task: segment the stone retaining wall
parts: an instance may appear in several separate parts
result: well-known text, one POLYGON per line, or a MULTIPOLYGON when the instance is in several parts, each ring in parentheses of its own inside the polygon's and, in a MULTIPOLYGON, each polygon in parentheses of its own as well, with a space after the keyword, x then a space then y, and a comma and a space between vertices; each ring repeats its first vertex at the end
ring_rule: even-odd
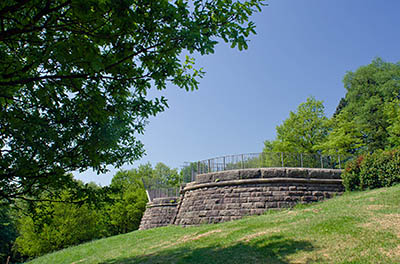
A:
POLYGON ((170 197, 166 198, 156 198, 151 202, 147 203, 146 209, 141 221, 140 225, 139 230, 149 229, 150 228, 166 226, 172 224, 177 214, 177 209, 178 201, 177 197, 170 197))
POLYGON ((177 215, 173 216, 172 206, 166 206, 158 205, 158 212, 154 211, 154 205, 149 205, 142 220, 141 229, 156 227, 158 223, 165 225, 169 223, 178 225, 187 226, 208 223, 216 223, 238 219, 248 215, 259 215, 270 209, 277 209, 291 207, 298 203, 306 203, 323 200, 342 193, 344 189, 340 175, 342 170, 324 169, 292 168, 263 168, 259 169, 234 170, 196 175, 196 181, 188 184, 182 189, 179 206, 173 207, 177 215), (168 213, 163 213, 169 209, 168 213))

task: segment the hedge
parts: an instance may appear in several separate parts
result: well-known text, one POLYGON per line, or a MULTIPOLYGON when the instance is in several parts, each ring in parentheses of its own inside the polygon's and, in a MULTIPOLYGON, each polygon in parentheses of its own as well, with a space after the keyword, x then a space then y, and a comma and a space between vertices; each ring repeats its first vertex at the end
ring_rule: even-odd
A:
POLYGON ((400 183, 400 150, 392 150, 388 151, 377 151, 373 153, 361 155, 356 159, 347 163, 346 167, 342 175, 344 187, 349 191, 356 190, 375 189, 373 188, 388 187, 400 183))

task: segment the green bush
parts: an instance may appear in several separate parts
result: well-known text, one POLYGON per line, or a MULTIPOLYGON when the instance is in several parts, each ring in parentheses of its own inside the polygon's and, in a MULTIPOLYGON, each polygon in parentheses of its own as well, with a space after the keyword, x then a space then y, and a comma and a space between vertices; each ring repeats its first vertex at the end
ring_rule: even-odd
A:
POLYGON ((348 191, 358 190, 360 187, 360 176, 359 178, 361 164, 364 158, 365 157, 361 155, 356 159, 348 162, 344 171, 342 174, 343 184, 348 191))
POLYGON ((346 167, 342 175, 344 187, 349 191, 370 189, 393 186, 394 185, 400 183, 400 150, 391 150, 389 151, 377 151, 373 153, 360 156, 357 159, 347 163, 346 167))
POLYGON ((87 205, 80 206, 75 204, 55 203, 48 203, 42 202, 34 208, 34 210, 27 215, 21 217, 18 221, 18 230, 20 234, 16 240, 16 245, 19 252, 25 256, 36 257, 52 251, 57 250, 105 236, 105 227, 99 212, 87 205))

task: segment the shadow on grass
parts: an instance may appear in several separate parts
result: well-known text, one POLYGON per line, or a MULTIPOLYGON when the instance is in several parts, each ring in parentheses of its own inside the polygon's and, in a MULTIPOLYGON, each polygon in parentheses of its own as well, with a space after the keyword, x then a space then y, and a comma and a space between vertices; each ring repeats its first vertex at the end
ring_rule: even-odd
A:
POLYGON ((253 263, 289 263, 287 256, 300 251, 312 251, 314 248, 310 242, 306 241, 298 241, 286 238, 282 236, 277 235, 264 238, 255 239, 248 243, 239 242, 231 246, 225 247, 216 245, 215 247, 196 247, 196 243, 191 241, 192 247, 189 245, 177 248, 165 249, 153 254, 124 258, 115 258, 101 263, 104 264, 117 264, 140 263, 216 263, 238 263, 242 264, 253 263))

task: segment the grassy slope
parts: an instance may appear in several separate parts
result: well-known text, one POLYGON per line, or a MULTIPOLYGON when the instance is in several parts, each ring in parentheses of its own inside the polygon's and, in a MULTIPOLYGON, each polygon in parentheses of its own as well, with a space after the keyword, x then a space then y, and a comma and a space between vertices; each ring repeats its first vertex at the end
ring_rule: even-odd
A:
POLYGON ((261 216, 248 217, 244 219, 226 223, 187 228, 173 226, 143 231, 138 231, 92 242, 70 248, 36 259, 31 263, 101 263, 105 264, 118 263, 282 263, 400 263, 400 186, 375 190, 366 192, 352 193, 320 203, 277 212, 270 212, 261 216))

